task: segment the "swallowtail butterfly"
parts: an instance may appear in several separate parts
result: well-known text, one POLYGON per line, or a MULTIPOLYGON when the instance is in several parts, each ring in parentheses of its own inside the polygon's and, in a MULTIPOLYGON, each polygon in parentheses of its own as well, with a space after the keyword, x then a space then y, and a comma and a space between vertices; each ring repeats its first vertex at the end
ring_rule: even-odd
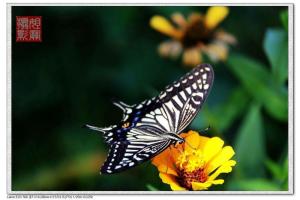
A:
POLYGON ((101 168, 101 173, 109 174, 119 172, 135 166, 152 158, 167 148, 169 145, 184 142, 184 139, 178 135, 188 126, 198 113, 207 97, 212 86, 214 78, 214 73, 212 67, 208 64, 200 64, 184 76, 179 79, 168 86, 157 96, 151 99, 143 101, 142 103, 130 106, 122 102, 114 102, 114 104, 123 110, 123 118, 119 124, 105 128, 101 128, 89 125, 85 126, 96 131, 102 132, 105 141, 109 146, 109 153, 107 159, 101 168))

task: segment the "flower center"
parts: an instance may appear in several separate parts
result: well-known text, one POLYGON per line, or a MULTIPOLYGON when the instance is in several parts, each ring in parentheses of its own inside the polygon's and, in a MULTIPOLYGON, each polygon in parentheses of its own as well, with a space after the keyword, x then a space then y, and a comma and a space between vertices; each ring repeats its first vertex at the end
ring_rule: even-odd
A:
POLYGON ((207 180, 208 176, 204 169, 205 169, 205 163, 203 158, 203 153, 200 149, 196 149, 194 150, 187 150, 182 153, 178 158, 176 164, 177 164, 178 172, 178 182, 184 187, 191 190, 192 188, 192 182, 204 182, 207 180))
POLYGON ((208 177, 206 173, 205 173, 203 168, 199 168, 201 169, 194 170, 193 172, 187 172, 183 170, 182 170, 179 172, 178 181, 180 185, 190 190, 192 190, 192 182, 199 182, 204 183, 206 181, 208 177))
POLYGON ((212 40, 214 33, 205 26, 204 21, 203 19, 197 19, 199 20, 195 20, 186 28, 185 33, 182 39, 182 43, 184 47, 190 47, 198 45, 200 43, 206 44, 210 42, 212 40))

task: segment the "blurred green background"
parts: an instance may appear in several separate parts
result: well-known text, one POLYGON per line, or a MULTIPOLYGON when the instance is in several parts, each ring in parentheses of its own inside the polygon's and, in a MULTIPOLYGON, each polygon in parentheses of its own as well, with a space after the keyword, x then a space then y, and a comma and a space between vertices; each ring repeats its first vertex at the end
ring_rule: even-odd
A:
MULTIPOLYGON (((121 173, 112 175, 99 175, 99 169, 107 155, 107 147, 100 135, 82 128, 82 124, 89 123, 102 127, 115 124, 121 120, 122 111, 111 104, 111 99, 118 99, 133 105, 156 95, 166 86, 191 69, 183 66, 180 59, 174 61, 161 58, 157 52, 158 44, 168 38, 150 28, 149 19, 156 14, 168 17, 174 12, 181 12, 186 15, 193 11, 205 12, 207 7, 156 6, 138 7, 101 7, 13 6, 12 11, 12 190, 51 190, 62 191, 66 190, 91 191, 118 190, 170 190, 169 186, 161 182, 156 168, 149 162, 121 173), (42 43, 15 43, 15 16, 38 15, 42 16, 42 43)), ((238 44, 231 48, 228 60, 222 63, 213 64, 215 72, 215 83, 205 106, 193 122, 187 129, 200 130, 210 125, 211 129, 205 135, 210 137, 218 136, 225 140, 225 144, 233 146, 236 153, 234 159, 238 162, 232 173, 225 175, 225 184, 209 188, 214 190, 288 190, 288 116, 287 67, 288 60, 287 7, 244 6, 230 8, 230 14, 220 26, 237 38, 238 44)))

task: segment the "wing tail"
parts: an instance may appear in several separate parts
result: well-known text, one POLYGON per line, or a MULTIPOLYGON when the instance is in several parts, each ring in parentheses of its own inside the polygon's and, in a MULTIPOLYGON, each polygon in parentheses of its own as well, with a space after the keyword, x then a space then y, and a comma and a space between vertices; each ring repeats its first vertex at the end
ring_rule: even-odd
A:
POLYGON ((99 127, 94 126, 87 124, 86 124, 82 127, 86 128, 96 131, 100 132, 105 133, 108 131, 112 130, 112 127, 101 128, 99 127))

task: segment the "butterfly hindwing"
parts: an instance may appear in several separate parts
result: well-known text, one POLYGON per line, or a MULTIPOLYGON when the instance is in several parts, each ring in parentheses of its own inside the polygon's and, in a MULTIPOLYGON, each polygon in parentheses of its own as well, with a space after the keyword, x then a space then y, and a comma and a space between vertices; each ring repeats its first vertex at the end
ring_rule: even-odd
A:
POLYGON ((127 144, 122 142, 117 142, 110 146, 110 150, 108 156, 106 160, 101 168, 101 173, 106 174, 114 173, 126 170, 135 166, 153 157, 169 146, 170 140, 155 140, 146 144, 140 142, 131 143, 127 144))

